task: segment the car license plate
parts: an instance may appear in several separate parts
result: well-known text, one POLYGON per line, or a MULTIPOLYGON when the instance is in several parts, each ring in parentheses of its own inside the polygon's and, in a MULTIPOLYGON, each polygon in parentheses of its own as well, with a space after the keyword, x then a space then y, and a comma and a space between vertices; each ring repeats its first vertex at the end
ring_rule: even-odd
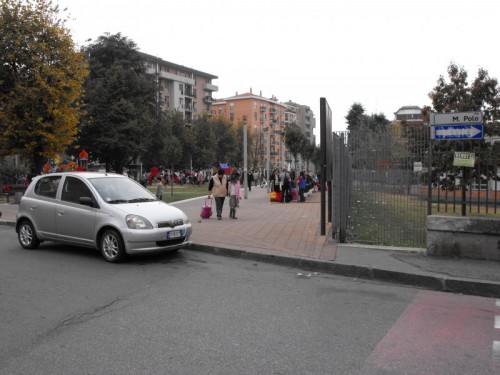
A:
POLYGON ((172 230, 174 231, 167 232, 167 239, 173 239, 178 238, 183 236, 183 231, 181 230, 172 230))

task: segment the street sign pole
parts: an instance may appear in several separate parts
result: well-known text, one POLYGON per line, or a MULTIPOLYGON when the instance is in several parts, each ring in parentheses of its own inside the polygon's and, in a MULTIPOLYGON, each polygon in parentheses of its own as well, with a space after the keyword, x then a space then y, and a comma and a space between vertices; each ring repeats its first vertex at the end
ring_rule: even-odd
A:
MULTIPOLYGON (((471 112, 435 113, 430 113, 430 125, 431 137, 430 147, 432 147, 434 140, 468 140, 483 139, 483 112, 471 112)), ((466 167, 462 165, 462 176, 461 181, 462 195, 461 193, 462 202, 461 206, 462 210, 462 216, 466 216, 466 190, 465 179, 466 167)), ((428 196, 431 197, 431 184, 429 181, 429 191, 428 196)), ((430 200, 429 198, 428 207, 428 212, 430 215, 430 200)), ((429 156, 432 154, 429 151, 429 156)))

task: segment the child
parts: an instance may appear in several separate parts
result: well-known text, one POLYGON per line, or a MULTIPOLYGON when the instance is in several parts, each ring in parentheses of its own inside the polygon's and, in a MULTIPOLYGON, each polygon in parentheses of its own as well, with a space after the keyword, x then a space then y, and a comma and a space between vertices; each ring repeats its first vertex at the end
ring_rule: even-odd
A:
POLYGON ((230 203, 229 201, 230 211, 230 218, 237 219, 236 215, 235 217, 236 212, 236 208, 239 207, 239 200, 241 199, 240 192, 240 183, 237 177, 238 176, 232 175, 230 179, 230 181, 228 189, 228 193, 230 197, 230 203))

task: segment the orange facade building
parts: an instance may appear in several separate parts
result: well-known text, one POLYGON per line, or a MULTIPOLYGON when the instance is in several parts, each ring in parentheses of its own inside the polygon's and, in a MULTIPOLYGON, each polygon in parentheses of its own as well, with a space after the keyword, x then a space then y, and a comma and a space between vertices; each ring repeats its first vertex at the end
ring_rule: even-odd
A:
POLYGON ((288 157, 282 133, 285 126, 285 112, 287 107, 279 102, 275 97, 269 98, 262 97, 262 94, 258 95, 253 94, 250 88, 250 92, 214 101, 211 108, 213 116, 221 116, 231 122, 236 126, 240 126, 246 121, 249 137, 253 137, 253 143, 252 148, 247 151, 256 162, 255 165, 259 168, 264 168, 268 159, 271 172, 274 168, 282 168, 287 167, 287 163, 288 157))

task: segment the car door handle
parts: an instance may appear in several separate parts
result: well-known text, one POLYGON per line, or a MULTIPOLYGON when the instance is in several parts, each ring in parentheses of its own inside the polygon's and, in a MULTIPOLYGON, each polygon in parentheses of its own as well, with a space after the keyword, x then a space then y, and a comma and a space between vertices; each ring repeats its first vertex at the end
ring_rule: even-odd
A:
POLYGON ((63 210, 58 210, 58 214, 59 216, 63 216, 65 213, 65 211, 63 210))

